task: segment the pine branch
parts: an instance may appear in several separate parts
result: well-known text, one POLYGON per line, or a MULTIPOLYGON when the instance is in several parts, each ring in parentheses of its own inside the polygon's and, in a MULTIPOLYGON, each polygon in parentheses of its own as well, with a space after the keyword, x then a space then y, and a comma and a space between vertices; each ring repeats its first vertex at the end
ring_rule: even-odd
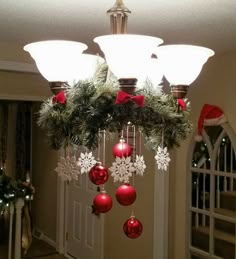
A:
POLYGON ((181 141, 186 138, 193 126, 189 120, 190 104, 186 98, 186 111, 180 110, 178 106, 177 101, 171 94, 164 94, 160 91, 156 91, 153 85, 147 82, 143 88, 137 90, 136 94, 145 94, 145 106, 141 108, 131 101, 125 104, 115 105, 116 94, 119 89, 116 79, 106 84, 107 69, 106 65, 98 68, 95 78, 85 81, 81 81, 76 84, 65 92, 66 98, 66 104, 53 103, 51 98, 42 104, 39 113, 38 124, 47 131, 46 132, 49 144, 52 148, 57 149, 72 144, 79 145, 83 145, 89 148, 97 148, 99 131, 105 129, 108 133, 120 132, 124 125, 130 122, 140 128, 146 139, 146 145, 151 149, 156 150, 161 143, 162 139, 162 134, 164 134, 164 145, 170 148, 175 146, 179 146, 181 141))

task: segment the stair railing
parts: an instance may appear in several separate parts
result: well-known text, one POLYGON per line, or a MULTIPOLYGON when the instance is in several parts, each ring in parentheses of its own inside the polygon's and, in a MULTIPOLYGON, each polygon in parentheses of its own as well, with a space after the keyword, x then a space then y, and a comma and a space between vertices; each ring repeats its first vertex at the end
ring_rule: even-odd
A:
MULTIPOLYGON (((231 160, 230 168, 230 172, 233 177, 233 172, 234 174, 233 169, 233 162, 232 162, 234 158, 233 156, 234 152, 233 146, 231 144, 230 153, 230 162, 231 160)), ((232 177, 230 177, 230 191, 233 191, 234 189, 234 178, 232 177)))
MULTIPOLYGON (((227 155, 226 144, 224 147, 224 173, 227 173, 227 155)), ((224 176, 224 192, 228 191, 227 188, 227 176, 224 176)), ((232 164, 232 161, 231 162, 232 164)))
MULTIPOLYGON (((199 207, 199 174, 196 180, 196 208, 198 209, 199 207)), ((199 214, 200 213, 196 212, 195 217, 195 227, 199 228, 197 227, 199 227, 199 214)))
MULTIPOLYGON (((220 208, 220 197, 221 193, 220 186, 220 177, 221 176, 217 175, 217 179, 216 190, 216 207, 219 208, 220 208)), ((220 171, 219 159, 217 161, 217 171, 220 171)), ((220 156, 220 149, 218 149, 217 152, 217 157, 219 158, 220 156)))
POLYGON ((9 209, 10 216, 9 227, 9 235, 8 250, 8 259, 11 259, 12 257, 12 237, 13 223, 14 209, 14 205, 11 201, 9 209))
POLYGON ((13 223, 14 211, 16 215, 15 234, 15 240, 14 259, 21 259, 21 234, 22 222, 21 220, 22 210, 24 206, 24 201, 22 198, 18 198, 15 204, 11 203, 9 209, 10 213, 9 232, 9 236, 8 255, 8 259, 12 259, 12 239, 13 227, 13 223))
MULTIPOLYGON (((203 173, 203 197, 202 195, 203 203, 203 209, 205 212, 206 208, 206 175, 207 174, 203 173)), ((202 225, 205 226, 206 224, 206 216, 204 213, 202 217, 203 217, 202 225)), ((205 162, 203 167, 205 172, 206 168, 206 163, 205 162)))

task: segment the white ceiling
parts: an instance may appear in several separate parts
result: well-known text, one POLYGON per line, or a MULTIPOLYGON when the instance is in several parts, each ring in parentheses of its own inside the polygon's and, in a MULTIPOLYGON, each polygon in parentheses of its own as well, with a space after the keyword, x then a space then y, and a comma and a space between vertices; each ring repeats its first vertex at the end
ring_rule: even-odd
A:
MULTIPOLYGON (((236 50, 236 0, 135 0, 124 0, 125 5, 133 12, 129 18, 128 29, 129 33, 133 33, 157 36, 164 39, 165 43, 186 43, 200 45, 212 48, 218 53, 228 51, 236 50)), ((86 43, 91 48, 87 51, 93 53, 97 51, 96 46, 93 42, 93 37, 110 33, 109 23, 109 19, 106 15, 106 11, 113 6, 115 0, 0 0, 0 42, 19 43, 23 45, 33 41, 53 39, 64 39, 80 41, 86 43)))

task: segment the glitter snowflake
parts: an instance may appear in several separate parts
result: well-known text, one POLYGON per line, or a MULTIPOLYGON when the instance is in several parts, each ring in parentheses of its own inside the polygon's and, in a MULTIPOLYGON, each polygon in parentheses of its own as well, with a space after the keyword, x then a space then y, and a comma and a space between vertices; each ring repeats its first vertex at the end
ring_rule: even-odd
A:
POLYGON ((132 175, 132 174, 135 170, 134 164, 131 161, 131 157, 116 157, 115 162, 112 163, 112 167, 109 168, 109 169, 112 173, 111 175, 114 179, 113 178, 114 182, 121 181, 119 182, 124 182, 129 181, 129 179, 132 175))
POLYGON ((69 181, 74 180, 78 180, 78 175, 80 174, 80 170, 77 164, 77 161, 75 156, 69 156, 65 157, 61 156, 59 161, 55 170, 58 174, 58 176, 62 177, 63 180, 69 181))
POLYGON ((171 160, 169 156, 169 154, 167 148, 167 147, 162 148, 162 147, 159 146, 158 149, 157 153, 155 157, 157 164, 159 170, 163 170, 167 171, 167 170, 169 163, 171 160))
POLYGON ((134 165, 136 172, 137 175, 143 176, 143 174, 146 168, 145 162, 143 156, 136 155, 136 159, 134 165))
POLYGON ((78 161, 78 165, 81 169, 81 174, 86 173, 88 173, 92 167, 96 164, 96 161, 92 153, 92 152, 87 153, 86 151, 85 153, 81 153, 79 158, 78 161))

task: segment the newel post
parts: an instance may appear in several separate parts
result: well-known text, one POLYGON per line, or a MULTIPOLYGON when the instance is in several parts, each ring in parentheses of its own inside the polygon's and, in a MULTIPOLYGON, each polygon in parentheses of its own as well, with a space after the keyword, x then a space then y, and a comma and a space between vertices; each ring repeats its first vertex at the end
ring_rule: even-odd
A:
POLYGON ((21 259, 21 222, 22 209, 24 205, 24 200, 21 198, 17 200, 15 205, 16 211, 16 220, 15 237, 15 248, 14 259, 21 259))

